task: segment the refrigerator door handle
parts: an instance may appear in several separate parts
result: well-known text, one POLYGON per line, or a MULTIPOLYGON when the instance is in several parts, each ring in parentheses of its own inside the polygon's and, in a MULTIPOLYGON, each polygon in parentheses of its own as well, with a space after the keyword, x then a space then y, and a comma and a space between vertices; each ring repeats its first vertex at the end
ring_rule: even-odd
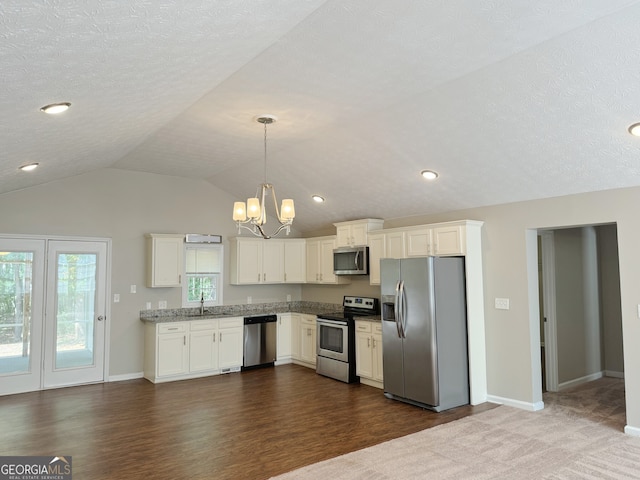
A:
POLYGON ((394 319, 396 323, 396 327, 398 336, 398 338, 402 338, 402 334, 400 328, 400 306, 401 308, 400 301, 400 294, 399 296, 400 288, 400 280, 396 284, 395 294, 394 311, 394 319))
POLYGON ((399 321, 401 337, 406 339, 405 330, 406 326, 405 305, 404 281, 401 281, 399 285, 399 300, 400 308, 399 306, 400 317, 399 321))

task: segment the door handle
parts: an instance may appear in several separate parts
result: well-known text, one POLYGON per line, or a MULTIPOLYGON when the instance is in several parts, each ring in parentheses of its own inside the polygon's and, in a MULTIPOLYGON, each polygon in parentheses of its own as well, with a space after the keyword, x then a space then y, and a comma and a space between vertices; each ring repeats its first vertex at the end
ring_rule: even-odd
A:
POLYGON ((406 338, 405 331, 406 327, 405 310, 405 298, 404 285, 404 281, 401 281, 399 286, 400 290, 399 292, 400 302, 400 316, 401 318, 400 323, 400 327, 402 338, 406 338))
POLYGON ((400 298, 399 294, 400 290, 400 281, 398 281, 396 285, 395 295, 394 310, 394 319, 396 323, 397 334, 399 338, 402 338, 400 327, 400 298))
POLYGON ((101 315, 97 317, 97 320, 101 322, 101 321, 105 320, 105 316, 101 315))

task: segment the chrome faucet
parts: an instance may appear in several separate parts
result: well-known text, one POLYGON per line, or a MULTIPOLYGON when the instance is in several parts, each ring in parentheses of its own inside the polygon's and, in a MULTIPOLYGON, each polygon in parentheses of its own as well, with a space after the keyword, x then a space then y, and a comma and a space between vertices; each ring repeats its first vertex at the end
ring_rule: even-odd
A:
POLYGON ((201 316, 204 315, 204 300, 203 293, 201 293, 200 308, 200 314, 201 316))

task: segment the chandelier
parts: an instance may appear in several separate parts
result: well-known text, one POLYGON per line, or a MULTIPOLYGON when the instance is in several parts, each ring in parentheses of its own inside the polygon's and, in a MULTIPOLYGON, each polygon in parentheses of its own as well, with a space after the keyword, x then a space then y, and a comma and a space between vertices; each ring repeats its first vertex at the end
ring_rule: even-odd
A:
POLYGON ((258 186, 255 197, 247 199, 247 202, 234 202, 233 219, 237 225, 239 235, 242 229, 246 229, 256 236, 260 236, 266 239, 276 236, 283 231, 288 235, 295 215, 294 203, 292 199, 284 199, 279 211, 274 188, 273 185, 267 182, 267 125, 275 122, 278 119, 272 115, 263 115, 256 118, 256 121, 264 125, 264 182, 258 186), (265 233, 264 227, 267 221, 266 208, 266 201, 268 196, 272 197, 275 209, 276 217, 280 225, 271 235, 265 233))

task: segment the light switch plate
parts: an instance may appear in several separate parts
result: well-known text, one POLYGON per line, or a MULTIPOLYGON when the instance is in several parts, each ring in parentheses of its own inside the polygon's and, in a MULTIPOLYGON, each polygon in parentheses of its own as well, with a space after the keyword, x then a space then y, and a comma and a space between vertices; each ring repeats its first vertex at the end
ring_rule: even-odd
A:
POLYGON ((507 298, 495 298, 495 307, 496 309, 509 310, 509 299, 507 298))

